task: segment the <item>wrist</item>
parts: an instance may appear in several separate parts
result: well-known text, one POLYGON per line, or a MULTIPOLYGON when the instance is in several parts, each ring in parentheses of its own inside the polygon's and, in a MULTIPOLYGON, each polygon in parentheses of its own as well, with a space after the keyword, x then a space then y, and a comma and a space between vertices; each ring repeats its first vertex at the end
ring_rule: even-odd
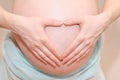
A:
POLYGON ((99 14, 102 18, 103 22, 104 21, 106 25, 110 25, 114 20, 112 18, 112 13, 108 12, 103 12, 99 14))
POLYGON ((4 25, 6 29, 13 31, 16 29, 16 22, 20 19, 18 18, 22 16, 20 16, 15 14, 9 13, 8 12, 3 14, 5 15, 3 16, 4 18, 3 22, 4 20, 3 24, 4 23, 3 27, 4 25))
POLYGON ((11 18, 12 14, 6 11, 2 11, 0 14, 0 26, 1 26, 3 27, 1 28, 10 29, 9 23, 12 22, 10 20, 12 17, 11 18))
POLYGON ((101 34, 103 32, 108 28, 112 21, 111 18, 111 14, 109 13, 100 13, 96 15, 96 20, 94 21, 97 21, 97 25, 98 23, 100 30, 101 28, 101 34))

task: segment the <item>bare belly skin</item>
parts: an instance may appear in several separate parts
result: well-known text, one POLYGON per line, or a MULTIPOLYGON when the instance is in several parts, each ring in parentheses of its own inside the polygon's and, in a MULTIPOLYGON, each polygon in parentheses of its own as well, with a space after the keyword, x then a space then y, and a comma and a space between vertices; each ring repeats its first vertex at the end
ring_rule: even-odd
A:
MULTIPOLYGON (((99 14, 98 13, 98 11, 97 0, 15 0, 13 7, 13 13, 25 16, 45 17, 50 18, 58 19, 59 20, 63 20, 74 17, 78 17, 90 14, 93 15, 99 14)), ((62 66, 58 68, 54 69, 51 66, 47 65, 47 66, 42 63, 31 54, 29 50, 27 50, 23 43, 19 40, 18 36, 14 35, 14 33, 11 33, 12 38, 15 39, 18 46, 22 52, 30 62, 30 63, 44 72, 49 74, 60 75, 68 74, 73 72, 79 69, 85 64, 89 57, 90 57, 91 53, 90 53, 83 58, 79 63, 74 63, 70 66, 62 65, 62 62, 61 64, 62 66)), ((68 27, 63 26, 61 27, 48 27, 46 28, 46 32, 55 45, 61 54, 65 50, 75 38, 77 35, 79 31, 79 26, 75 25, 68 27)))

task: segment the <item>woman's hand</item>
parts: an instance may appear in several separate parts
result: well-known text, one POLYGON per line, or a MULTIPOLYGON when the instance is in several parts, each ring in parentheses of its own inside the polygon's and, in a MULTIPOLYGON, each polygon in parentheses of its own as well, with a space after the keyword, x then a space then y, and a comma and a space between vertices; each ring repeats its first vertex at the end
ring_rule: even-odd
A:
POLYGON ((30 17, 16 16, 18 17, 14 17, 11 21, 14 23, 8 26, 11 26, 11 29, 10 30, 15 33, 19 36, 21 40, 25 45, 31 52, 34 56, 38 58, 39 60, 45 64, 49 64, 53 67, 56 68, 54 67, 60 66, 60 56, 56 49, 53 45, 52 43, 46 34, 44 28, 49 26, 60 27, 62 24, 62 22, 58 20, 52 19, 39 18, 37 17, 38 18, 34 17, 30 17))
POLYGON ((62 56, 63 61, 61 62, 64 64, 66 64, 70 66, 72 63, 77 62, 78 62, 83 58, 89 53, 92 52, 93 49, 98 39, 102 32, 106 29, 107 25, 109 22, 108 18, 102 14, 98 14, 100 15, 88 15, 83 17, 77 18, 72 18, 64 21, 64 25, 68 26, 73 25, 74 25, 78 24, 80 27, 80 31, 78 35, 72 43, 65 51, 62 56))

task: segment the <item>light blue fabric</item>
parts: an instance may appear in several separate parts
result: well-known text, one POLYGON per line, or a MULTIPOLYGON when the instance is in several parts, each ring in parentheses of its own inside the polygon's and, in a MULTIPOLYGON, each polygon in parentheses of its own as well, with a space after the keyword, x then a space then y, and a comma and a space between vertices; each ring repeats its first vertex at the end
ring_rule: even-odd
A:
POLYGON ((89 59, 85 65, 83 65, 83 67, 70 74, 62 76, 52 75, 45 73, 40 70, 36 68, 31 64, 30 63, 24 56, 21 51, 17 48, 11 39, 9 33, 7 33, 6 38, 4 41, 2 49, 3 53, 3 59, 5 63, 13 73, 23 80, 86 80, 91 77, 94 76, 97 70, 100 65, 99 66, 101 49, 102 39, 102 35, 97 42, 92 54, 89 59))

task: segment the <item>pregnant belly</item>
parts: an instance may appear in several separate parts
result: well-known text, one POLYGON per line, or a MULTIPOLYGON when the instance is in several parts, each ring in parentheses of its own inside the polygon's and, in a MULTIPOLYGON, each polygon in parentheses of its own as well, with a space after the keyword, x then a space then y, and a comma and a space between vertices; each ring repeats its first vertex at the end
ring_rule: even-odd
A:
MULTIPOLYGON (((74 72, 79 69, 85 64, 89 57, 90 57, 91 53, 88 54, 82 59, 81 60, 79 63, 74 63, 70 66, 69 67, 66 65, 62 65, 64 64, 60 63, 61 65, 62 66, 54 69, 55 68, 53 68, 49 65, 45 65, 38 60, 35 56, 31 54, 31 52, 27 49, 19 38, 18 36, 17 36, 13 33, 11 33, 15 40, 16 40, 17 44, 21 51, 31 64, 35 66, 37 68, 46 73, 54 75, 62 75, 69 74, 73 72, 74 72)), ((61 55, 62 55, 63 51, 68 47, 75 38, 77 35, 79 31, 79 26, 75 25, 73 26, 67 27, 63 26, 58 28, 59 27, 54 28, 56 27, 50 27, 46 28, 46 32, 49 37, 53 43, 57 48, 61 55)))
MULTIPOLYGON (((97 12, 97 7, 94 0, 90 1, 91 0, 75 0, 77 1, 72 0, 68 1, 69 0, 60 0, 58 1, 54 0, 50 0, 49 2, 45 0, 32 0, 27 2, 27 0, 16 0, 15 4, 14 5, 13 11, 14 13, 26 16, 32 16, 41 17, 53 18, 61 20, 64 20, 73 17, 78 17, 89 14, 96 14, 97 12), (59 3, 59 5, 56 4, 59 3), (16 2, 18 1, 19 3, 16 2), (69 2, 70 4, 67 3, 69 2), (33 10, 35 11, 30 11, 33 10), (47 2, 49 3, 46 3, 47 2), (82 9, 79 9, 80 8, 82 9)), ((60 75, 69 74, 79 69, 85 64, 89 57, 90 57, 91 53, 87 54, 79 63, 74 63, 70 66, 69 67, 66 65, 62 65, 62 63, 60 63, 61 65, 61 67, 54 69, 50 66, 49 65, 45 65, 38 60, 34 55, 30 54, 31 52, 27 49, 19 38, 18 36, 17 36, 13 33, 11 33, 12 37, 15 39, 17 44, 22 52, 32 65, 33 65, 42 71, 46 73, 56 75, 60 75)), ((74 26, 64 27, 66 26, 57 27, 53 27, 51 26, 46 28, 45 30, 47 34, 50 38, 54 44, 57 48, 60 53, 62 54, 64 50, 68 47, 75 38, 79 32, 80 31, 80 27, 77 25, 72 25, 74 26)))

